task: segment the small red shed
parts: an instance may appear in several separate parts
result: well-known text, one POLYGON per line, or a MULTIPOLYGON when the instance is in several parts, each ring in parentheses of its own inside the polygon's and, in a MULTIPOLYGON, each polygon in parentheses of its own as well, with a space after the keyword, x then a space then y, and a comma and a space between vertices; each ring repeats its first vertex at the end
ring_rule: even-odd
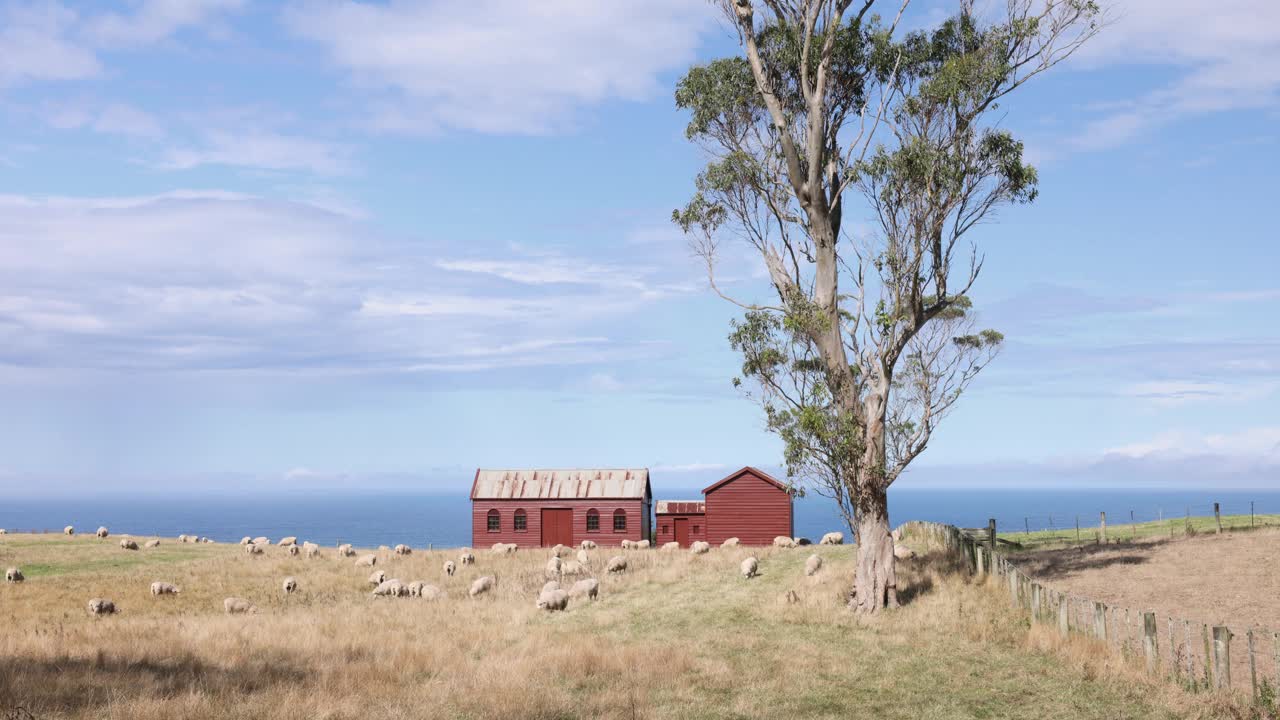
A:
POLYGON ((743 545, 770 545, 776 536, 793 537, 793 516, 792 495, 784 484, 763 471, 747 466, 704 489, 706 528, 706 541, 716 545, 731 537, 737 537, 743 545))
POLYGON ((477 469, 472 490, 472 546, 478 548, 488 547, 498 542, 513 543, 521 547, 553 546, 557 544, 572 546, 589 539, 602 546, 619 545, 622 540, 639 540, 649 536, 652 499, 648 469, 493 470, 477 469))
POLYGON ((683 500, 679 501, 657 501, 656 506, 656 521, 655 544, 660 546, 673 541, 678 542, 681 547, 688 547, 692 542, 706 539, 705 503, 701 501, 683 500))

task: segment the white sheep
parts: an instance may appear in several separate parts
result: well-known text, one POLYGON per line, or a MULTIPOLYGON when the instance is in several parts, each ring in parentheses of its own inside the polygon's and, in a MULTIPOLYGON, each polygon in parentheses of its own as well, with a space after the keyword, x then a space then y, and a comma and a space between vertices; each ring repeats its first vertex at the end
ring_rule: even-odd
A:
POLYGON ((565 591, 560 589, 555 590, 541 594, 538 598, 536 604, 536 608, 547 610, 548 612, 561 611, 565 610, 567 606, 569 597, 565 591))
POLYGON ((151 583, 150 590, 152 595, 157 596, 171 594, 180 594, 180 588, 170 583, 159 581, 151 583))
POLYGON ((469 590, 469 596, 474 598, 489 591, 494 587, 495 579, 491 576, 482 576, 473 582, 469 590))
POLYGON ((372 592, 372 596, 387 596, 400 597, 408 594, 407 587, 398 579, 393 578, 384 581, 377 586, 372 592))
POLYGON ((87 608, 89 613, 93 615, 109 615, 116 613, 116 607, 110 599, 94 598, 88 601, 87 608))
POLYGON ((786 536, 776 536, 772 543, 774 547, 785 548, 792 548, 796 547, 796 542, 793 538, 786 536))
POLYGON ((338 546, 338 557, 351 557, 355 555, 355 552, 350 543, 346 544, 342 544, 338 546))
POLYGON ((459 561, 461 565, 471 565, 475 563, 475 555, 468 549, 464 548, 460 554, 459 561))
POLYGON ((97 530, 95 534, 96 538, 107 538, 109 535, 108 529, 104 526, 100 526, 97 530))
POLYGON ((822 568, 822 557, 816 554, 812 554, 807 560, 805 566, 805 576, 813 576, 822 568))
POLYGON ((590 559, 589 555, 586 550, 579 550, 576 555, 577 560, 581 565, 585 567, 590 565, 590 559))
POLYGON ((289 556, 296 557, 300 555, 300 548, 296 545, 287 545, 287 553, 289 556))
POLYGON ((306 541, 301 544, 304 551, 312 549, 319 549, 319 545, 310 541, 306 541))
POLYGON ((711 548, 709 543, 702 541, 696 541, 691 544, 690 549, 691 554, 698 555, 708 553, 711 548))
POLYGON ((420 597, 422 588, 426 583, 422 581, 413 581, 407 584, 407 590, 409 597, 420 597))
POLYGON ((844 532, 829 532, 823 535, 819 543, 821 545, 842 545, 844 542, 844 532))
POLYGON ((377 563, 377 556, 374 554, 366 554, 356 559, 354 563, 356 567, 374 567, 377 563))
POLYGON ((69 536, 74 535, 74 526, 68 525, 63 530, 64 534, 69 536))
POLYGON ((386 575, 384 571, 379 570, 373 572, 368 578, 368 582, 372 585, 377 586, 382 584, 386 579, 386 575))
POLYGON ((664 544, 661 549, 663 551, 672 551, 679 550, 680 546, 679 542, 671 541, 664 544))
POLYGON ((740 542, 739 538, 735 537, 731 537, 724 540, 721 544, 721 549, 726 548, 738 546, 740 542))
POLYGON ((615 556, 607 562, 607 572, 613 574, 617 574, 625 572, 628 566, 628 562, 626 558, 622 556, 615 556))
POLYGON ((560 576, 562 564, 560 558, 553 556, 547 561, 544 572, 547 577, 556 577, 560 576))
POLYGON ((755 577, 758 573, 758 560, 754 557, 747 557, 740 563, 740 571, 744 578, 749 579, 755 577))
POLYGON ((122 538, 120 541, 120 548, 127 550, 137 550, 140 548, 135 541, 131 539, 127 538, 122 538))
POLYGON ((412 550, 410 546, 403 544, 398 544, 394 547, 393 551, 395 555, 406 556, 411 554, 412 550))
POLYGON ((490 550, 494 554, 512 554, 516 552, 518 548, 518 545, 514 543, 495 543, 490 550))
POLYGON ((244 536, 240 541, 239 545, 247 545, 252 543, 252 539, 248 536, 244 536))
POLYGON ((321 557, 321 552, 319 547, 314 545, 305 548, 305 554, 307 558, 317 558, 321 557))
POLYGON ((589 578, 575 582, 568 592, 569 596, 573 598, 585 597, 591 600, 597 599, 599 583, 595 578, 589 578))
POLYGON ((443 565, 443 571, 446 576, 451 577, 455 575, 456 569, 456 564, 452 561, 445 561, 443 565))
POLYGON ((573 576, 582 574, 584 571, 582 564, 574 560, 572 560, 563 562, 561 569, 561 574, 573 576))
POLYGON ((420 590, 419 597, 426 600, 442 600, 447 598, 447 593, 437 586, 430 584, 424 584, 420 590))
POLYGON ((644 539, 632 542, 632 549, 636 549, 641 550, 650 548, 651 545, 649 539, 644 539))
POLYGON ((145 543, 144 547, 148 548, 152 548, 159 547, 161 543, 160 539, 156 538, 148 541, 145 543))
POLYGON ((557 557, 562 557, 567 555, 570 553, 570 549, 562 544, 557 544, 551 548, 552 554, 557 557))
POLYGON ((0 535, 5 535, 7 534, 7 530, 3 528, 0 528, 0 535))
POLYGON ((620 540, 620 549, 627 550, 632 549, 632 541, 626 539, 620 540))
POLYGON ((5 577, 6 582, 15 583, 20 583, 24 581, 25 577, 20 568, 15 567, 11 567, 6 570, 5 577))
POLYGON ((180 534, 177 538, 178 543, 185 543, 189 542, 188 536, 184 534, 180 534))
POLYGON ((204 544, 213 544, 215 541, 208 537, 200 537, 197 542, 204 544))
POLYGON ((257 608, 250 602, 242 598, 234 597, 229 597, 224 600, 224 610, 226 614, 252 614, 257 612, 257 608))
POLYGON ((260 536, 252 539, 252 544, 259 545, 270 545, 270 539, 264 536, 260 536))
POLYGON ((558 581, 553 580, 545 583, 538 594, 545 594, 551 591, 560 589, 560 585, 558 581))
POLYGON ((283 579, 282 586, 283 592, 288 595, 298 590, 298 583, 295 577, 290 576, 283 579))
POLYGON ((593 550, 597 548, 597 544, 593 541, 589 540, 583 540, 580 544, 580 548, 583 550, 593 550))
POLYGON ((277 544, 278 546, 283 547, 292 546, 297 544, 297 536, 287 536, 280 539, 277 544))
POLYGON ((264 553, 263 546, 255 543, 252 543, 243 547, 247 555, 260 555, 264 553))

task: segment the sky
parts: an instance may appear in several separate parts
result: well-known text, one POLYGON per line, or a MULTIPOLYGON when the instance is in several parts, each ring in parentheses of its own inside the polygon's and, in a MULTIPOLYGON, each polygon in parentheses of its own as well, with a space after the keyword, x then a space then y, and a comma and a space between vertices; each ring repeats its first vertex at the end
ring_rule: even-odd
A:
MULTIPOLYGON (((781 445, 764 430, 761 411, 730 385, 740 363, 725 339, 736 309, 714 295, 669 214, 686 200, 705 155, 686 140, 673 86, 689 66, 736 52, 736 40, 707 4, 693 0, 357 1, 131 0, 122 3, 0 0, 0 488, 35 494, 122 487, 155 493, 206 488, 301 492, 323 487, 464 490, 479 467, 650 467, 656 486, 694 487, 744 465, 777 468, 781 445)), ((1273 487, 1280 476, 1280 321, 1280 248, 1274 227, 1280 140, 1280 3, 1259 0, 1118 0, 1107 7, 1112 23, 1077 56, 1006 102, 999 122, 1023 140, 1042 180, 1035 204, 1004 209, 974 235, 987 261, 973 295, 981 323, 1005 333, 1005 346, 899 485, 1273 487)), ((731 248, 727 287, 747 296, 769 292, 746 248, 731 248)), ((933 26, 957 3, 915 0, 903 20, 910 29, 933 26)))

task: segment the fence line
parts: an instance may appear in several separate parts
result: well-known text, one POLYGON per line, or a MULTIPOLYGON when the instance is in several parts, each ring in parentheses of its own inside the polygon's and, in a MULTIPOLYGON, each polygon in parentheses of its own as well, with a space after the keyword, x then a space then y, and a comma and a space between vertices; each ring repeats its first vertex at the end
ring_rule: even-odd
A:
POLYGON ((1216 625, 1122 607, 1110 607, 1100 600, 1066 593, 1029 575, 999 550, 995 519, 984 530, 968 531, 941 523, 910 521, 900 528, 901 538, 923 538, 925 542, 961 557, 971 574, 1001 578, 1011 605, 1029 613, 1032 624, 1055 626, 1062 637, 1077 635, 1089 637, 1114 647, 1135 660, 1141 658, 1149 674, 1164 676, 1194 691, 1229 691, 1247 686, 1254 701, 1274 702, 1275 691, 1280 685, 1280 632, 1251 626, 1243 634, 1244 643, 1236 642, 1233 656, 1233 641, 1242 637, 1226 625, 1216 625), (1263 648, 1264 643, 1270 644, 1270 652, 1263 648))

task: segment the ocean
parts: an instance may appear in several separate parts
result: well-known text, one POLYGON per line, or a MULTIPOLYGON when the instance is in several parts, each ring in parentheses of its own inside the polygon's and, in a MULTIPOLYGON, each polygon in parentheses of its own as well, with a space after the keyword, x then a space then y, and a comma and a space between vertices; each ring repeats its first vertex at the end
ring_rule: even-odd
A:
MULTIPOLYGON (((89 533, 102 524, 116 534, 173 536, 192 533, 222 542, 235 542, 245 535, 276 538, 290 534, 328 546, 347 541, 361 547, 406 543, 416 547, 456 547, 470 544, 469 500, 465 494, 414 494, 345 491, 302 495, 54 498, 0 500, 0 527, 13 531, 56 531, 69 524, 89 533)), ((1013 530, 1073 527, 1078 517, 1082 527, 1097 526, 1100 511, 1106 511, 1109 525, 1195 515, 1211 515, 1216 501, 1224 514, 1280 513, 1280 490, 1152 490, 1044 489, 1040 490, 907 488, 890 490, 890 516, 894 525, 909 520, 927 520, 969 527, 985 526, 989 517, 997 519, 999 528, 1013 530)), ((831 501, 811 494, 795 502, 795 534, 814 539, 831 530, 848 531, 831 501)), ((661 497, 685 496, 664 492, 661 497)))

